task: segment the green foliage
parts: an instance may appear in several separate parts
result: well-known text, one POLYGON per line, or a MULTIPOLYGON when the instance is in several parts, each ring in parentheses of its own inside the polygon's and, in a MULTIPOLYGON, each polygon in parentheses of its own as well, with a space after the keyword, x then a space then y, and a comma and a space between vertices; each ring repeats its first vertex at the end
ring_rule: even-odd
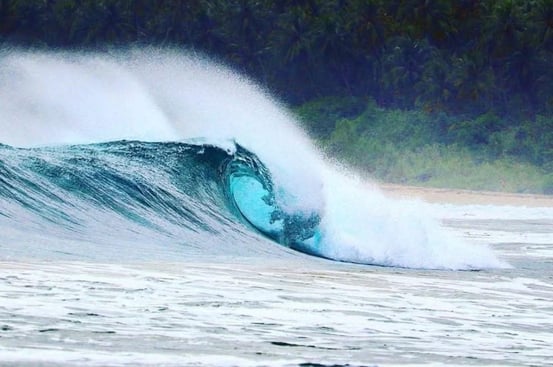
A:
POLYGON ((491 134, 500 130, 503 124, 502 120, 492 113, 487 113, 482 115, 481 115, 474 119, 465 120, 451 125, 449 129, 449 134, 452 136, 453 140, 467 146, 475 148, 481 145, 485 145, 489 144, 491 134))
POLYGON ((421 111, 406 111, 385 109, 378 107, 372 100, 363 113, 356 117, 347 119, 345 118, 338 121, 335 129, 326 143, 329 153, 343 157, 355 166, 379 176, 388 176, 391 168, 399 158, 402 152, 414 150, 426 145, 438 141, 439 137, 436 126, 439 121, 436 117, 421 111))
POLYGON ((550 175, 547 175, 544 181, 542 189, 545 194, 553 195, 553 174, 548 174, 550 175))
POLYGON ((312 134, 315 138, 322 139, 328 139, 336 127, 336 122, 344 118, 349 118, 357 116, 365 109, 365 103, 363 99, 354 97, 324 97, 306 103, 296 108, 295 111, 302 122, 312 134))
MULTIPOLYGON (((0 0, 0 45, 102 49, 106 47, 150 44, 181 46, 209 54, 251 75, 286 101, 299 107, 297 112, 312 134, 332 153, 346 158, 350 163, 395 181, 414 180, 432 182, 448 174, 430 163, 440 162, 449 167, 477 166, 479 171, 497 175, 495 169, 508 171, 517 167, 515 163, 535 165, 545 173, 553 172, 553 21, 553 0, 497 0, 475 1, 419 0, 394 1, 382 0, 276 0, 194 0, 186 1, 164 0, 0 0)), ((477 173, 466 173, 477 181, 477 173)), ((546 181, 542 190, 551 190, 546 181)), ((530 178, 535 176, 521 166, 530 178)))
POLYGON ((406 149, 412 149, 435 141, 439 138, 438 133, 438 116, 429 114, 421 111, 404 111, 396 109, 385 109, 377 106, 374 101, 370 101, 363 113, 356 117, 349 119, 342 119, 336 124, 336 128, 331 136, 331 143, 335 143, 338 145, 343 145, 349 142, 353 145, 366 145, 383 144, 379 142, 384 142, 396 144, 406 149))
POLYGON ((499 117, 519 119, 552 112, 553 105, 553 0, 430 1, 414 0, 397 2, 384 0, 312 0, 299 2, 258 0, 242 0, 231 2, 222 0, 162 1, 136 0, 40 0, 34 1, 0 0, 0 42, 37 46, 102 48, 107 45, 158 44, 181 45, 211 54, 254 76, 288 101, 297 104, 325 96, 344 96, 371 97, 381 106, 408 109, 416 107, 473 117, 489 111, 499 117))
MULTIPOLYGON (((311 118, 337 116, 334 128, 328 136, 315 133, 323 147, 332 155, 375 178, 390 182, 429 186, 519 192, 550 193, 553 189, 553 171, 546 157, 550 157, 552 140, 534 139, 538 132, 543 135, 551 134, 551 120, 540 116, 533 122, 527 121, 514 128, 492 113, 485 113, 473 119, 460 119, 441 114, 412 110, 387 109, 379 107, 371 100, 362 112, 354 116, 336 115, 331 111, 341 111, 340 99, 311 101, 296 111, 308 111, 311 118), (322 106, 332 106, 326 111, 322 106)), ((306 129, 316 131, 322 126, 306 121, 306 129)), ((329 129, 331 119, 325 128, 329 129)))

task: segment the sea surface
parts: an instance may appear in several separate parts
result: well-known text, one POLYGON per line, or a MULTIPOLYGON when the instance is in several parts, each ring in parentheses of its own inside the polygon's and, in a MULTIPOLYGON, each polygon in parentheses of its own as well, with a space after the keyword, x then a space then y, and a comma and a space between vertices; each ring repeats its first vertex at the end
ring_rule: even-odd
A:
POLYGON ((196 55, 174 50, 146 49, 106 53, 36 52, 0 49, 0 366, 315 366, 478 365, 548 366, 553 360, 553 208, 431 204, 416 200, 395 200, 328 157, 314 145, 285 106, 246 77, 196 55))
POLYGON ((491 244, 495 252, 512 265, 511 269, 471 271, 420 270, 338 263, 306 256, 293 256, 282 259, 221 257, 215 261, 169 262, 165 261, 118 263, 72 261, 4 260, 0 264, 0 364, 19 366, 53 365, 92 366, 108 365, 119 366, 213 366, 380 365, 478 365, 547 366, 553 363, 553 233, 552 208, 531 208, 438 205, 449 232, 470 242, 491 244))

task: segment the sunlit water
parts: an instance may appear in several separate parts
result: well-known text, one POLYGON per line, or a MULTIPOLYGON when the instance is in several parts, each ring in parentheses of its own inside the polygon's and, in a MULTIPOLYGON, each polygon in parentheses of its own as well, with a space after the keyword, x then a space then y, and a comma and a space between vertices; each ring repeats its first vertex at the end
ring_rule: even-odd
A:
POLYGON ((539 209, 433 205, 452 234, 473 242, 492 244, 496 253, 513 265, 513 269, 474 271, 443 271, 402 269, 337 263, 305 256, 285 259, 249 258, 223 258, 209 262, 130 262, 125 264, 59 261, 46 262, 18 260, 1 262, 0 267, 0 361, 13 365, 199 365, 298 365, 304 363, 365 365, 430 364, 541 366, 552 365, 553 354, 553 208, 539 209))

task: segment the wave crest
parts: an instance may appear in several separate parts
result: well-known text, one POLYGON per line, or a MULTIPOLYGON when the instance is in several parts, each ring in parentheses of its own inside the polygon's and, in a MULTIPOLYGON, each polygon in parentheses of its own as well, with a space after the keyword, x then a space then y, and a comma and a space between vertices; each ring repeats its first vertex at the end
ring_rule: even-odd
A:
MULTIPOLYGON (((418 207, 409 210, 409 205, 384 198, 377 190, 358 183, 330 166, 308 140, 289 113, 263 90, 246 78, 207 60, 171 50, 147 49, 117 53, 113 55, 0 51, 0 142, 29 149, 0 148, 0 225, 3 243, 29 242, 29 236, 50 243, 68 239, 80 247, 87 243, 118 246, 129 241, 142 244, 143 250, 185 243, 185 253, 219 254, 222 244, 232 243, 232 254, 269 251, 259 232, 288 247, 336 260, 393 266, 458 269, 504 266, 487 248, 465 245, 449 237, 418 207), (137 142, 111 142, 120 139, 137 139, 137 142), (26 223, 23 231, 17 231, 18 223, 26 223)), ((77 252, 68 244, 64 251, 77 252)))

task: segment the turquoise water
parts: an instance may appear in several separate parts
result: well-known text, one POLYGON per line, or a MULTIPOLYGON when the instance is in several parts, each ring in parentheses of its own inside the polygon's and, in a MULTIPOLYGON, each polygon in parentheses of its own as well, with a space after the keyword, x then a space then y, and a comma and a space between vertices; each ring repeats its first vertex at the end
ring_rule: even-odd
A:
POLYGON ((283 246, 296 248, 301 241, 312 238, 319 221, 317 214, 289 213, 278 207, 272 190, 273 184, 269 173, 255 155, 238 146, 232 154, 214 146, 179 143, 149 143, 123 141, 110 143, 49 148, 22 149, 0 146, 0 197, 2 201, 0 220, 1 235, 4 258, 19 254, 30 246, 37 247, 24 255, 59 259, 84 258, 100 261, 112 256, 112 251, 84 251, 80 243, 94 242, 98 247, 119 246, 118 242, 136 242, 136 247, 147 247, 139 252, 113 250, 121 258, 166 258, 169 254, 183 258, 213 254, 229 256, 237 255, 248 256, 265 252, 279 252, 275 242, 283 246), (35 245, 37 233, 46 238, 46 243, 35 245), (15 237, 11 232, 22 230, 15 237), (152 251, 145 256, 149 245, 152 251), (239 249, 232 249, 233 242, 239 249))

